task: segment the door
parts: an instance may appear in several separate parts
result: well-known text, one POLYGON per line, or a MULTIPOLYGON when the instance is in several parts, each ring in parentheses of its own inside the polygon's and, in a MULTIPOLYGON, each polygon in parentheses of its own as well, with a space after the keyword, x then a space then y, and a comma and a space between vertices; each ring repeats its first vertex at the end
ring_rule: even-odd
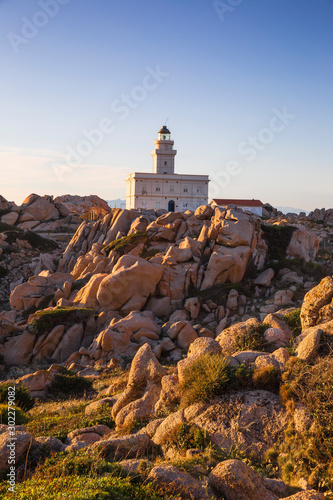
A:
POLYGON ((174 212, 175 210, 175 202, 172 200, 170 200, 168 204, 168 211, 170 212, 174 212))

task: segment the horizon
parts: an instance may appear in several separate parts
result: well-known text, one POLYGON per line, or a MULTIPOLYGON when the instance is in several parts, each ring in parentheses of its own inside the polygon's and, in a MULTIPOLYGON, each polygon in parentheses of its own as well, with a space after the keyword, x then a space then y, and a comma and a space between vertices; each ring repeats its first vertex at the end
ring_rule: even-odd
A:
POLYGON ((332 47, 333 1, 296 0, 292 5, 285 0, 268 4, 264 0, 192 2, 170 0, 167 5, 146 0, 139 5, 132 0, 125 0, 121 3, 103 0, 96 6, 85 0, 40 0, 27 3, 3 0, 0 5, 1 60, 6 70, 0 80, 2 98, 0 160, 2 177, 0 194, 19 205, 31 193, 59 196, 69 193, 84 196, 95 194, 106 200, 125 199, 125 177, 132 172, 152 172, 151 152, 159 129, 167 122, 177 149, 176 173, 208 174, 210 178, 209 198, 256 198, 274 206, 299 207, 306 211, 333 206, 331 188, 333 177, 330 159, 333 118, 329 110, 333 80, 332 47))

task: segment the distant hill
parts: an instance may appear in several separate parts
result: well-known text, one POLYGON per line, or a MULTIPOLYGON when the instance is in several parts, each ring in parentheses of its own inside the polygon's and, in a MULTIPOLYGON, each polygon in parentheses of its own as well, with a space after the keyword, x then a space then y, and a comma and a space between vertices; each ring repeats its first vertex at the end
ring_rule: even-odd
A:
POLYGON ((118 199, 114 199, 116 200, 107 200, 107 202, 110 208, 120 208, 125 209, 126 207, 126 200, 118 199))

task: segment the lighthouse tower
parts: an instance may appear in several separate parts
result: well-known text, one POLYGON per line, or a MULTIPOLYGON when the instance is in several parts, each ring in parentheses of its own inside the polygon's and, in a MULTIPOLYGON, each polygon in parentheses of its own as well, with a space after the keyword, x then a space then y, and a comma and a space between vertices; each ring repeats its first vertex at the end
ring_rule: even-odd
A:
POLYGON ((153 158, 153 172, 134 172, 128 175, 126 179, 127 186, 126 207, 128 209, 158 210, 163 209, 170 212, 177 211, 195 210, 200 205, 207 204, 208 200, 208 187, 209 179, 208 175, 180 174, 175 174, 175 158, 177 151, 173 149, 174 142, 171 138, 171 134, 167 127, 164 125, 158 133, 158 139, 154 140, 155 148, 151 153, 153 158))
POLYGON ((171 140, 171 134, 167 127, 163 125, 163 128, 159 131, 158 135, 158 139, 154 141, 155 145, 155 149, 151 152, 153 159, 153 173, 158 174, 174 174, 174 170, 175 158, 177 151, 173 149, 174 141, 171 140))

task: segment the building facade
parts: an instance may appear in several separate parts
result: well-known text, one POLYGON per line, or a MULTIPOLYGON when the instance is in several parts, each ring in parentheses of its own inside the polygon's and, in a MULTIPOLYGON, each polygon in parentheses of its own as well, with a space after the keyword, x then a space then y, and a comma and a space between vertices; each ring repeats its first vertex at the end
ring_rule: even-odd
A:
POLYGON ((153 173, 142 173, 136 172, 129 175, 126 179, 127 188, 126 199, 126 209, 164 209, 168 211, 183 211, 190 210, 194 211, 200 205, 207 204, 208 200, 208 189, 209 177, 206 175, 197 175, 175 174, 175 158, 177 151, 173 149, 174 142, 171 138, 171 134, 165 125, 159 132, 157 141, 155 139, 155 148, 152 152, 153 162, 153 173))

